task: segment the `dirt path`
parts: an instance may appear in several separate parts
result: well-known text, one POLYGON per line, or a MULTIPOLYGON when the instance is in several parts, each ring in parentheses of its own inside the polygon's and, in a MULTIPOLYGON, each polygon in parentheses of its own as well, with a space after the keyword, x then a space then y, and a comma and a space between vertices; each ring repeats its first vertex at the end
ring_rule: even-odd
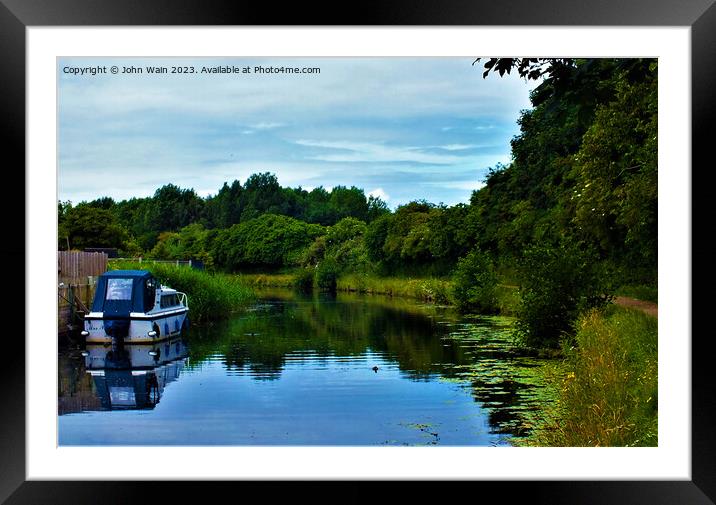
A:
POLYGON ((657 317, 658 307, 656 303, 652 302, 644 301, 628 297, 621 296, 617 296, 613 301, 617 304, 626 307, 634 308, 640 310, 645 313, 656 318, 657 317))

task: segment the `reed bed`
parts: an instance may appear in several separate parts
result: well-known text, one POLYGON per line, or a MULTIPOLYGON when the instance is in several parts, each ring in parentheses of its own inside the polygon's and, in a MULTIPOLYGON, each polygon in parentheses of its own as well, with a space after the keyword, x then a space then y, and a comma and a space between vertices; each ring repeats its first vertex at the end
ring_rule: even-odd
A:
POLYGON ((178 266, 170 264, 157 264, 119 261, 110 263, 109 269, 139 269, 148 270, 164 284, 187 294, 189 303, 191 321, 198 322, 226 318, 231 314, 253 302, 256 298, 253 290, 241 276, 213 273, 195 269, 185 266, 178 266))

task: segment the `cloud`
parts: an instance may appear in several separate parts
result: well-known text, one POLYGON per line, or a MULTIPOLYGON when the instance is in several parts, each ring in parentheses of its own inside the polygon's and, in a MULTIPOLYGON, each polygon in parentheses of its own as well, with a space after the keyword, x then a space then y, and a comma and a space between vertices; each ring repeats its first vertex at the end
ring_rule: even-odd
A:
POLYGON ((449 145, 437 146, 441 149, 452 151, 471 149, 478 147, 480 147, 474 144, 447 144, 449 145))
POLYGON ((261 130, 266 129, 273 129, 281 127, 286 125, 284 123, 274 122, 262 122, 255 124, 249 126, 252 128, 261 130))
POLYGON ((323 153, 308 155, 307 159, 319 160, 333 162, 409 162, 431 164, 453 164, 461 159, 455 156, 435 154, 422 152, 420 147, 410 146, 389 146, 377 143, 342 141, 296 140, 295 143, 302 146, 323 148, 331 150, 347 151, 340 153, 323 153))
POLYGON ((380 187, 373 190, 368 193, 368 196, 372 196, 376 198, 380 198, 382 200, 386 202, 388 202, 390 199, 389 195, 381 188, 380 187))

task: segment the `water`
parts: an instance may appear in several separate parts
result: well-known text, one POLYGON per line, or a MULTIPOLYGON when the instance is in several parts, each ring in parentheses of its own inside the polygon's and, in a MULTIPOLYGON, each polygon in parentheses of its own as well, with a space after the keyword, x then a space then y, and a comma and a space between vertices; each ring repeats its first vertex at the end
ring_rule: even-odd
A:
POLYGON ((334 297, 319 295, 305 297, 282 291, 267 291, 253 308, 226 321, 202 327, 193 327, 187 337, 153 345, 126 346, 124 352, 100 344, 81 349, 62 348, 59 358, 59 445, 509 445, 513 437, 527 434, 542 405, 551 398, 544 379, 545 362, 520 355, 510 342, 510 318, 490 317, 461 317, 450 309, 407 300, 343 294, 334 297))

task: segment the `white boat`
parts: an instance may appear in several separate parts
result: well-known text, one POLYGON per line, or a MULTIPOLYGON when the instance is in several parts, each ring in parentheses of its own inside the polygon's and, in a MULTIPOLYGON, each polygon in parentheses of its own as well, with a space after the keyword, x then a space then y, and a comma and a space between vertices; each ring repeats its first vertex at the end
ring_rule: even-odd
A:
POLYGON ((189 325, 188 314, 189 308, 186 294, 162 285, 150 272, 141 270, 116 270, 104 273, 98 278, 95 295, 90 312, 84 317, 84 330, 82 334, 88 343, 112 342, 117 343, 150 343, 180 335, 189 325))

